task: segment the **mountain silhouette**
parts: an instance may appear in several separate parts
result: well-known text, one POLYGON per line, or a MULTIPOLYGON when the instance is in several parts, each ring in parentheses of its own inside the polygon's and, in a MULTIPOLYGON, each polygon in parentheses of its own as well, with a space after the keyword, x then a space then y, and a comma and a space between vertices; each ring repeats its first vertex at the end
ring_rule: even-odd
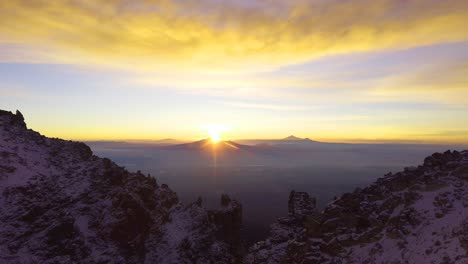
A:
POLYGON ((231 141, 224 141, 214 142, 210 139, 203 139, 198 141, 187 143, 168 146, 167 145, 166 149, 177 150, 208 151, 227 152, 250 151, 254 147, 250 146, 241 144, 231 141))
POLYGON ((281 140, 288 140, 293 141, 294 139, 294 141, 298 140, 296 141, 303 140, 308 140, 306 139, 300 138, 293 135, 291 135, 281 140))

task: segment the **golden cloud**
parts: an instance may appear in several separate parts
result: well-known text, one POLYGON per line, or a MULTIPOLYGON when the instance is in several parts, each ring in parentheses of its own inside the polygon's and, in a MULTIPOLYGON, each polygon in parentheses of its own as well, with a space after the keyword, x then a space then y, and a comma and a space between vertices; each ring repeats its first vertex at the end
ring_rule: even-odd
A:
POLYGON ((399 1, 384 0, 354 1, 323 0, 309 1, 224 1, 204 0, 200 1, 152 0, 141 1, 107 0, 11 0, 0 2, 0 42, 28 48, 14 49, 15 55, 0 53, 0 60, 37 61, 41 60, 66 63, 90 63, 155 69, 221 70, 227 66, 249 68, 268 67, 300 62, 323 55, 395 48, 405 48, 436 43, 468 40, 466 25, 468 17, 468 2, 460 0, 444 1, 419 0, 399 1), (34 53, 36 49, 40 51, 53 49, 52 54, 34 53))
POLYGON ((421 66, 413 71, 400 73, 393 75, 387 76, 376 81, 369 90, 369 97, 377 99, 379 98, 384 101, 402 101, 406 100, 413 101, 420 101, 447 104, 460 107, 467 109, 468 105, 468 74, 468 64, 465 62, 439 62, 429 65, 421 66))

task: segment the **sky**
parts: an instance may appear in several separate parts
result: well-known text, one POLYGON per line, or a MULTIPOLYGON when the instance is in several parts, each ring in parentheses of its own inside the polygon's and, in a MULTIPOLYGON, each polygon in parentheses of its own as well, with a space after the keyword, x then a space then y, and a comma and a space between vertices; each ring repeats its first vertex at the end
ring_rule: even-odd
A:
POLYGON ((400 0, 360 0, 352 1, 330 0, 251 1, 215 0, 88 0, 48 1, 9 0, 0 2, 0 109, 22 112, 30 128, 48 136, 79 140, 154 140, 166 138, 189 140, 204 138, 212 127, 223 128, 222 139, 281 138, 290 135, 334 142, 397 142, 468 143, 468 1, 400 0))

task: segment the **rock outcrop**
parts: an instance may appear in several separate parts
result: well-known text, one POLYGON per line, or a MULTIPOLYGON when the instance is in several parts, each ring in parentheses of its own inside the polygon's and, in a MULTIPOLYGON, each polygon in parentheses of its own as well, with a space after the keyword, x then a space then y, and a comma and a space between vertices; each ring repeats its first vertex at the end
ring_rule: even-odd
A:
POLYGON ((425 159, 422 166, 408 168, 395 174, 389 173, 368 187, 344 194, 333 201, 322 212, 317 211, 315 199, 306 193, 292 191, 289 198, 288 215, 279 219, 271 225, 271 233, 266 240, 256 243, 244 257, 239 232, 242 222, 242 206, 227 195, 222 195, 219 210, 205 210, 200 199, 188 205, 181 204, 176 194, 166 184, 159 184, 152 176, 129 172, 108 159, 95 156, 87 145, 82 143, 48 138, 28 129, 20 112, 15 113, 0 111, 0 263, 245 263, 249 264, 266 263, 338 264, 359 263, 468 263, 468 151, 436 153, 425 159))
MULTIPOLYGON (((218 228, 218 238, 229 243, 231 245, 238 250, 242 250, 242 243, 239 230, 241 229, 242 225, 242 207, 240 203, 235 200, 231 200, 229 196, 224 193, 221 197, 221 205, 220 209, 207 211, 209 215, 211 222, 222 228, 218 228)), ((241 260, 239 257, 239 262, 241 260)))
POLYGON ((242 211, 240 204, 230 199, 220 210, 209 211, 201 206, 201 201, 186 205, 179 203, 177 196, 166 184, 159 185, 153 177, 128 171, 107 159, 94 156, 90 148, 82 143, 48 138, 28 129, 21 113, 0 112, 0 263, 239 263, 240 244, 236 237, 240 227, 242 211))
POLYGON ((270 235, 267 239, 252 246, 245 260, 246 263, 356 263, 468 263, 468 152, 448 151, 444 153, 436 153, 425 159, 422 166, 408 168, 395 174, 390 173, 364 189, 357 189, 352 193, 347 193, 329 204, 320 214, 314 208, 314 202, 304 193, 291 192, 289 204, 289 216, 280 219, 272 225, 270 235))

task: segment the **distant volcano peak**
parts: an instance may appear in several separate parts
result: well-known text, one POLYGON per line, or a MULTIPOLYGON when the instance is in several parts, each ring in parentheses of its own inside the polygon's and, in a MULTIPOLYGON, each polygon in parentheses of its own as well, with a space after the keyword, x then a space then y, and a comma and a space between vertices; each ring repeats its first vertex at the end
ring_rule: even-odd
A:
POLYGON ((189 143, 175 145, 167 147, 171 149, 188 150, 204 150, 213 148, 213 147, 217 149, 217 151, 235 151, 246 150, 250 149, 250 147, 245 145, 239 144, 235 142, 231 141, 227 141, 220 140, 222 141, 215 142, 208 138, 197 141, 189 143))
POLYGON ((305 140, 305 139, 297 137, 293 135, 291 135, 287 137, 282 140, 305 140))

